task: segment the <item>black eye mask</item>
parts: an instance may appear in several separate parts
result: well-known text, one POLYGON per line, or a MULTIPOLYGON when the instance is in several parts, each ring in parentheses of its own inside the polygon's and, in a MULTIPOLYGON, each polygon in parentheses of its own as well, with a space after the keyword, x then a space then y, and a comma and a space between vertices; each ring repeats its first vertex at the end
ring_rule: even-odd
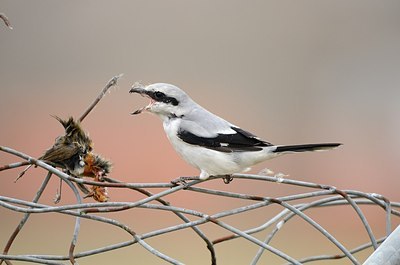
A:
POLYGON ((147 95, 151 97, 154 100, 158 102, 163 102, 167 104, 171 104, 175 106, 176 106, 180 103, 179 102, 176 98, 172 97, 169 97, 162 92, 158 91, 154 91, 156 92, 148 92, 147 95))

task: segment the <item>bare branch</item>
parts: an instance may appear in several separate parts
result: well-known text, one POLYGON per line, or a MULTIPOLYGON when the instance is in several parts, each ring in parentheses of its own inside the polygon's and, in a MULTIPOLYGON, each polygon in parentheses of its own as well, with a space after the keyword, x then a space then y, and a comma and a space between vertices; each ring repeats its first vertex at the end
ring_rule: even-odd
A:
MULTIPOLYGON (((3 251, 3 255, 7 255, 9 250, 10 249, 12 244, 19 233, 22 229, 26 222, 30 216, 30 213, 26 213, 12 234, 9 239, 3 251)), ((36 195, 32 201, 34 203, 38 202, 49 181, 51 177, 52 173, 49 172, 45 178, 42 184, 38 190, 36 194, 36 195)), ((3 260, 0 260, 0 265, 2 264, 3 260)))
POLYGON ((103 97, 106 93, 111 87, 116 85, 119 78, 120 78, 124 75, 122 74, 118 74, 120 75, 115 76, 111 79, 108 82, 101 92, 88 108, 81 116, 79 119, 80 122, 82 122, 85 118, 94 108, 103 97))
MULTIPOLYGON (((79 233, 80 229, 80 218, 78 215, 75 220, 75 226, 73 236, 73 238, 70 245, 69 252, 69 259, 72 265, 74 265, 76 264, 74 256, 74 251, 79 233)), ((70 187, 74 194, 77 201, 77 205, 82 204, 82 199, 77 189, 70 181, 66 180, 65 181, 69 187, 70 187)), ((78 209, 78 213, 80 216, 80 212, 78 209)))
POLYGON ((0 171, 11 169, 23 166, 29 165, 29 162, 25 161, 21 162, 12 163, 7 165, 5 165, 0 167, 0 171))
POLYGON ((4 13, 0 13, 0 19, 3 20, 3 21, 8 28, 12 30, 13 28, 8 18, 4 13))

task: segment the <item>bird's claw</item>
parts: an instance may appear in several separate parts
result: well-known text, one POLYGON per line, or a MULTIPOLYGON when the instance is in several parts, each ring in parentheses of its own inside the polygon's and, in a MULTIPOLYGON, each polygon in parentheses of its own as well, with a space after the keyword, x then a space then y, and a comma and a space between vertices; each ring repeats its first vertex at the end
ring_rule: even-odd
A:
POLYGON ((61 192, 59 191, 58 190, 53 201, 55 203, 53 204, 58 204, 61 200, 61 192))
POLYGON ((172 185, 177 186, 181 185, 185 188, 184 189, 188 188, 188 186, 187 181, 188 181, 186 177, 181 177, 171 180, 171 184, 174 184, 172 185))
POLYGON ((224 177, 222 178, 225 184, 229 184, 233 179, 232 175, 224 175, 226 176, 222 176, 224 177))
POLYGON ((170 181, 172 185, 173 184, 175 186, 181 185, 184 186, 184 190, 185 189, 189 187, 187 182, 193 180, 199 180, 199 177, 180 177, 175 179, 174 179, 170 181))

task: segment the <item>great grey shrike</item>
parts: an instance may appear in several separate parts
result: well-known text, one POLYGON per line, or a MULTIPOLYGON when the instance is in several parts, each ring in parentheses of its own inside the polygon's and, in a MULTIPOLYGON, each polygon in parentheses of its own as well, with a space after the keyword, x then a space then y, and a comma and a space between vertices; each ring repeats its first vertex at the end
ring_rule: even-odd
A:
POLYGON ((186 93, 176 86, 164 83, 157 83, 146 86, 136 84, 130 89, 129 93, 137 93, 150 99, 150 104, 132 113, 137 114, 146 111, 156 114, 161 118, 166 135, 177 153, 187 162, 200 170, 199 178, 204 181, 211 176, 225 176, 229 182, 230 175, 249 170, 251 166, 261 162, 284 154, 309 151, 317 151, 331 149, 339 146, 339 143, 327 143, 292 145, 275 145, 269 142, 265 141, 233 124, 210 112, 193 101, 186 93))

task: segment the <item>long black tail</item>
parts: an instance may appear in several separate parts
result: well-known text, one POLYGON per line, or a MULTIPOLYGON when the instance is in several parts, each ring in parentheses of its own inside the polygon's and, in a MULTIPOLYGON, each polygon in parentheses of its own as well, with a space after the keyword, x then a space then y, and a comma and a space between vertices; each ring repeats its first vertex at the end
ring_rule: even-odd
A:
POLYGON ((337 147, 341 145, 340 143, 322 143, 318 144, 307 144, 295 145, 279 146, 273 151, 274 153, 291 152, 299 152, 316 151, 320 151, 332 149, 337 147))

